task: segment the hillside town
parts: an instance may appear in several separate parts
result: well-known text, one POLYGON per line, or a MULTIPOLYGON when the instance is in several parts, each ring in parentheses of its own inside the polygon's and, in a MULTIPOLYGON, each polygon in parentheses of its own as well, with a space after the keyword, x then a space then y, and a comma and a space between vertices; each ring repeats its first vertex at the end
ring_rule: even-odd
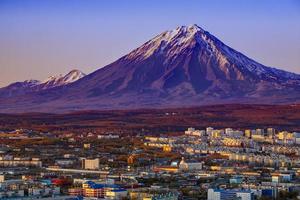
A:
POLYGON ((250 130, 234 129, 230 128, 216 129, 211 126, 205 129, 189 128, 180 134, 152 134, 122 135, 112 132, 99 133, 89 132, 78 134, 69 133, 60 135, 24 129, 12 130, 1 130, 0 135, 1 144, 0 151, 0 199, 60 199, 64 200, 81 199, 117 199, 150 200, 205 199, 209 200, 228 199, 250 200, 255 199, 299 199, 300 185, 300 133, 272 128, 250 130))

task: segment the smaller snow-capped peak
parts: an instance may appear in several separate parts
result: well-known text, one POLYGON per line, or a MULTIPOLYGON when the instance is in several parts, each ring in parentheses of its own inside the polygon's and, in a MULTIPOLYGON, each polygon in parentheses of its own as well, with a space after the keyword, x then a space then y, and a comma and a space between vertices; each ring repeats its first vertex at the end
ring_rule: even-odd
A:
MULTIPOLYGON (((3 88, 13 89, 24 88, 33 88, 39 85, 40 84, 42 83, 38 80, 34 80, 30 79, 32 80, 26 80, 22 82, 16 82, 12 83, 9 85, 3 88)), ((2 88, 0 88, 0 89, 4 89, 2 88)))
POLYGON ((28 86, 31 87, 33 87, 40 84, 42 82, 38 80, 29 79, 31 80, 25 80, 23 83, 28 86))
POLYGON ((79 70, 73 70, 71 71, 63 77, 64 82, 67 83, 71 83, 76 81, 84 77, 87 74, 85 74, 79 70))
POLYGON ((46 83, 58 80, 62 78, 63 76, 61 73, 60 75, 54 76, 50 76, 46 79, 43 81, 42 82, 42 83, 46 83))
POLYGON ((51 76, 44 80, 45 81, 33 80, 26 80, 22 82, 16 82, 9 85, 3 88, 0 88, 0 98, 2 97, 6 97, 22 95, 34 92, 42 91, 48 89, 66 85, 74 82, 80 79, 86 75, 82 72, 78 70, 73 70, 64 76, 62 75, 55 76, 51 76))
POLYGON ((61 74, 57 76, 51 76, 49 77, 41 83, 41 87, 44 89, 46 89, 60 86, 69 84, 74 82, 80 79, 86 75, 87 74, 85 74, 79 70, 72 70, 64 76, 61 74))

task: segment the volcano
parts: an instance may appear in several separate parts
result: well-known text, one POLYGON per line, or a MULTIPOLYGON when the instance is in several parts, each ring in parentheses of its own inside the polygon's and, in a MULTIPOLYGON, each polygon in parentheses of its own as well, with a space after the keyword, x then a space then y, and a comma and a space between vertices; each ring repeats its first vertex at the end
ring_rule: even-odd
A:
POLYGON ((249 58, 225 44, 208 32, 196 25, 182 26, 170 31, 163 32, 133 51, 110 64, 69 84, 59 86, 31 92, 16 96, 12 95, 0 98, 0 112, 67 112, 77 110, 90 110, 140 108, 185 107, 212 104, 245 103, 283 104, 300 103, 300 75, 270 67, 265 66, 249 58))

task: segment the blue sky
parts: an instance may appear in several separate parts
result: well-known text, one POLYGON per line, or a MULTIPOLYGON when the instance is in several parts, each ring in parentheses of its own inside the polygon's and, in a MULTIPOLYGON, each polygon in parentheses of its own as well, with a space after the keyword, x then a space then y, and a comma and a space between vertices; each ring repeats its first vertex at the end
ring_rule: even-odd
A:
POLYGON ((173 0, 151 0, 147 1, 127 0, 37 0, 0 0, 0 70, 0 87, 19 80, 34 79, 44 79, 48 76, 67 72, 75 67, 86 73, 89 73, 112 62, 163 31, 175 28, 181 25, 197 24, 211 33, 228 45, 259 62, 268 66, 272 66, 293 72, 300 73, 300 1, 296 0, 212 0, 208 1, 194 0, 183 0, 179 1, 173 0))

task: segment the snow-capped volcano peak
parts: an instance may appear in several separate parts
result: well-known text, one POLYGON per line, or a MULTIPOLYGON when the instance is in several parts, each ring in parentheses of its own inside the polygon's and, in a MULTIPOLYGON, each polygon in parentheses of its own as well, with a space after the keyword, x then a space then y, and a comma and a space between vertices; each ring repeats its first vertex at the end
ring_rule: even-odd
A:
POLYGON ((295 79, 299 80, 299 75, 278 70, 274 70, 261 64, 256 62, 237 51, 226 45, 217 38, 197 25, 196 24, 188 26, 180 26, 175 29, 163 32, 130 53, 124 58, 127 60, 137 62, 141 62, 150 59, 159 59, 163 60, 163 65, 168 66, 173 65, 174 62, 188 62, 187 58, 191 58, 193 54, 193 60, 197 60, 198 63, 201 63, 202 69, 198 69, 204 73, 205 78, 211 80, 215 79, 240 80, 246 79, 261 78, 270 80, 295 79))
POLYGON ((201 42, 201 40, 205 40, 208 38, 205 34, 210 34, 198 26, 194 24, 189 26, 180 26, 173 30, 166 31, 158 35, 127 55, 127 59, 141 60, 146 59, 155 54, 164 54, 167 60, 169 60, 175 56, 179 54, 185 49, 189 47, 193 47, 197 43, 201 42))
POLYGON ((204 33, 206 31, 199 26, 195 24, 192 25, 186 26, 180 26, 175 29, 177 31, 183 33, 196 34, 194 33, 200 32, 204 33))

